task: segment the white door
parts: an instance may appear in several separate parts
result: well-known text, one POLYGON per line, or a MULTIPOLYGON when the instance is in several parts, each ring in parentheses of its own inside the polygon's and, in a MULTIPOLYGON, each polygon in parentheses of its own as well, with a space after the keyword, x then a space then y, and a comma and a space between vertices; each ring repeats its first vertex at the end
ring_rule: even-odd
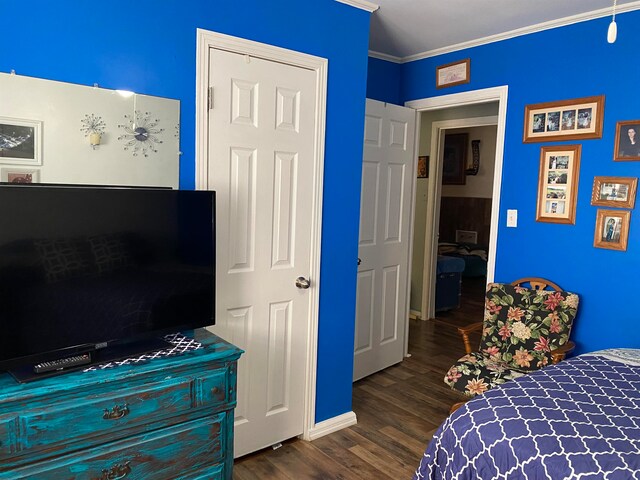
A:
POLYGON ((304 285, 308 280, 312 289, 317 287, 314 278, 309 278, 313 199, 316 74, 311 70, 212 48, 209 60, 209 84, 213 89, 213 103, 209 118, 208 187, 217 191, 217 267, 216 276, 217 300, 215 333, 245 350, 238 367, 238 404, 235 421, 235 456, 240 456, 303 433, 307 350, 309 342, 310 292, 304 285))
POLYGON ((414 173, 414 143, 416 110, 367 99, 366 108, 361 203, 354 360, 354 381, 402 361, 404 351, 409 289, 408 278, 410 238, 410 214, 414 173))

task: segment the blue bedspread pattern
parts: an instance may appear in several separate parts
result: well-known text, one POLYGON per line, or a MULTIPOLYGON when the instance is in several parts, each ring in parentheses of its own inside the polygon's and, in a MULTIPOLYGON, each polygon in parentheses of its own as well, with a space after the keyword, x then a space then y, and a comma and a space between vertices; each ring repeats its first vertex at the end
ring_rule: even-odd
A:
POLYGON ((414 479, 583 479, 640 480, 640 351, 617 350, 585 354, 535 372, 490 390, 468 402, 445 420, 432 439, 414 475, 414 479))

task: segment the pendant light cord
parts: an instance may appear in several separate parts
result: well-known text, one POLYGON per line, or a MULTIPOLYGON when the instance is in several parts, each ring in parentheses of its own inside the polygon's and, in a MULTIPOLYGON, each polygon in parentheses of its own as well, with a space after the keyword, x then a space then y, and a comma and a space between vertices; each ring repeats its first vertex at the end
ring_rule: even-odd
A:
POLYGON ((615 21, 616 10, 617 4, 617 0, 613 0, 613 4, 612 19, 607 32, 607 40, 610 45, 616 42, 617 36, 617 25, 615 21))

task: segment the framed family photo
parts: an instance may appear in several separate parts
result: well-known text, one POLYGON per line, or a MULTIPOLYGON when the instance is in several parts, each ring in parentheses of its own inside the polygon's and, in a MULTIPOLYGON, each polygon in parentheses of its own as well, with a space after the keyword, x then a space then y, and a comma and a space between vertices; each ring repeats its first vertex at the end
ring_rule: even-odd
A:
POLYGON ((604 104, 604 95, 584 98, 527 105, 525 109, 525 126, 523 138, 523 142, 527 143, 554 140, 592 139, 602 137, 604 104))
POLYGON ((33 120, 27 120, 8 117, 0 117, 0 163, 7 164, 34 165, 42 165, 41 150, 42 121, 33 120))
POLYGON ((11 183, 24 184, 39 183, 40 179, 39 173, 39 169, 28 169, 7 167, 0 170, 0 181, 11 183))
POLYGON ((546 146, 541 148, 537 208, 536 221, 554 223, 575 224, 576 205, 581 149, 581 145, 546 146))
POLYGON ((628 237, 631 211, 609 210, 597 209, 596 225, 594 239, 594 247, 623 251, 627 250, 628 237))
POLYGON ((631 177, 595 177, 592 192, 591 204, 597 206, 606 206, 622 208, 634 208, 637 186, 637 178, 631 177))
POLYGON ((436 67, 436 88, 443 88, 468 83, 470 82, 470 58, 465 59, 436 67))
POLYGON ((640 120, 634 120, 632 121, 625 121, 617 122, 616 128, 614 160, 619 161, 636 161, 640 160, 640 120))

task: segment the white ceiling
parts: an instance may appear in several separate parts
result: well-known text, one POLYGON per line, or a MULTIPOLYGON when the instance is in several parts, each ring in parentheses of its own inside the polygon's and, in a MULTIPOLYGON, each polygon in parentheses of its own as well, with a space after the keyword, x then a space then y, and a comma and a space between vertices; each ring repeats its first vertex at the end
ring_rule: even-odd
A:
MULTIPOLYGON (((413 60, 517 35, 547 28, 610 15, 614 0, 372 0, 381 7, 371 15, 370 55, 397 61, 413 60)), ((640 9, 640 0, 617 0, 617 12, 640 9)), ((606 38, 605 30, 602 38, 606 38)))

